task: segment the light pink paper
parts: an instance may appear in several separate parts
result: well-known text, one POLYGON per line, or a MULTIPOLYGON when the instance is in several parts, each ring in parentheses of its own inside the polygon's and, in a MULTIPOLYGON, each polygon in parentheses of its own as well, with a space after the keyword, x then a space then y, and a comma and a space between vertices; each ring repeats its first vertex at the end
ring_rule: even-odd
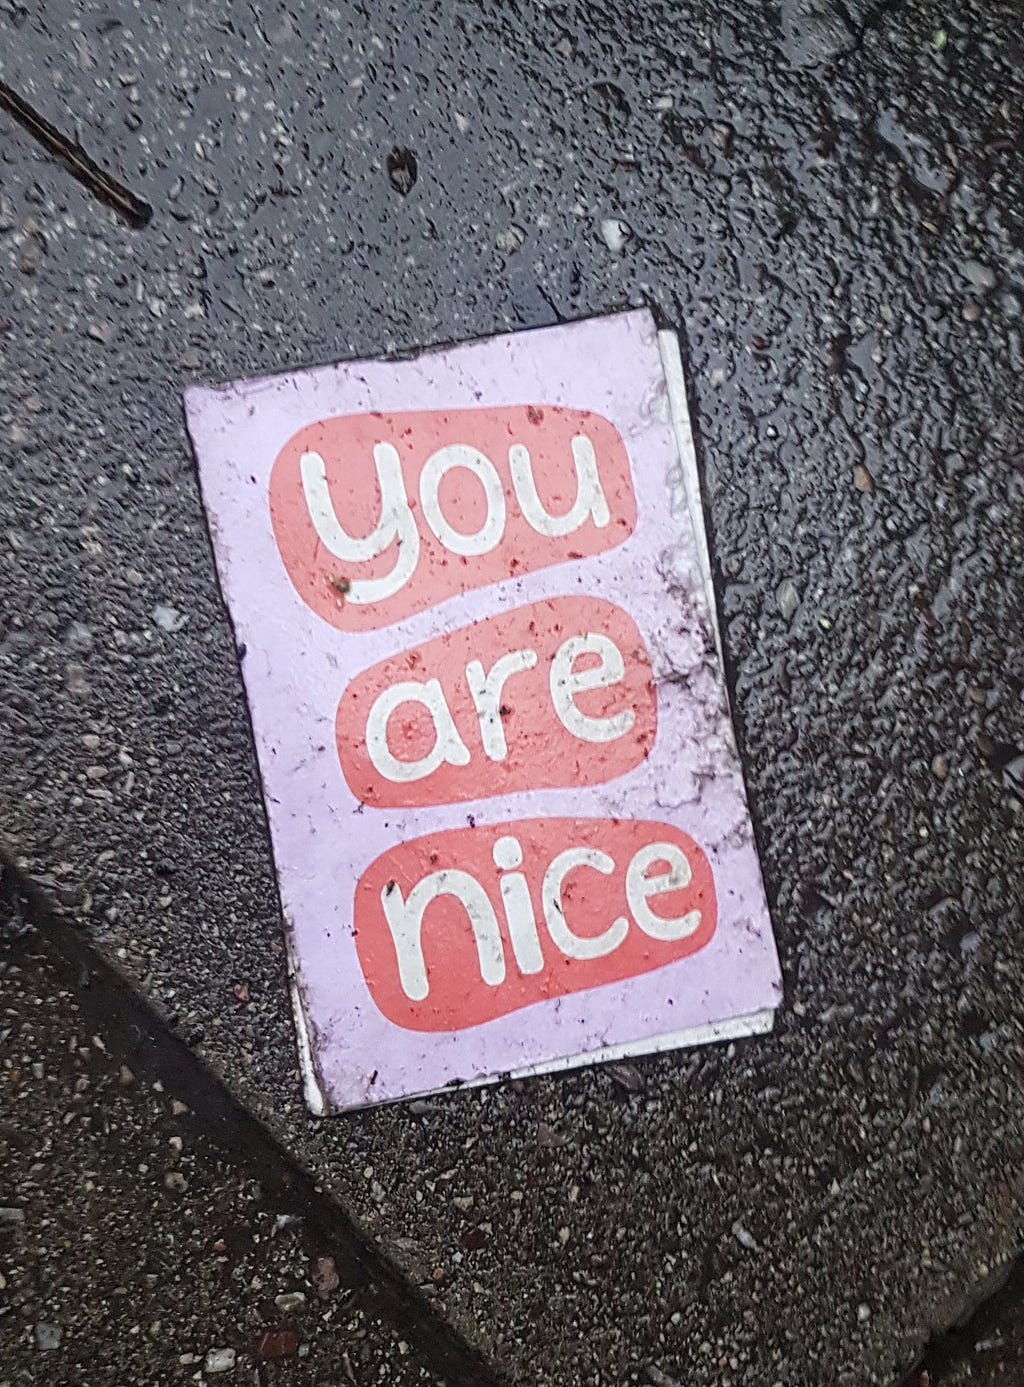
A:
MULTIPOLYGON (((766 1028, 780 996, 778 964, 706 600, 703 536, 694 533, 678 449, 689 432, 679 389, 670 400, 659 337, 646 311, 491 339, 409 360, 356 362, 187 393, 186 405, 224 593, 234 621, 265 791, 290 952, 309 1102, 317 1110, 346 1109, 515 1072, 542 1070, 582 1056, 636 1053, 694 1040, 766 1028), (340 630, 305 601, 290 578, 270 520, 269 491, 274 460, 296 434, 321 420, 371 414, 511 408, 591 411, 613 426, 625 445, 636 503, 636 525, 623 543, 579 559, 573 534, 565 536, 563 560, 468 591, 376 630, 340 630), (532 1002, 488 1021, 440 1030, 413 1029, 389 1019, 370 991, 352 929, 355 885, 384 853, 437 832, 539 819, 656 821, 692 839, 709 864, 718 905, 715 932, 696 952, 620 980, 532 1002), (334 724, 344 690, 373 665, 437 638, 523 606, 568 597, 612 603, 637 624, 649 660, 657 706, 657 732, 645 760, 607 782, 517 789, 508 794, 412 808, 365 804, 345 781, 334 724)), ((430 916, 432 969, 444 968, 438 932, 451 931, 465 958, 466 914, 456 903, 446 917, 430 916)), ((546 955, 552 954, 538 889, 530 882, 546 955)), ((503 965, 510 988, 517 964, 505 932, 503 965)), ((476 974, 466 977, 467 996, 488 999, 476 974)), ((347 465, 373 470, 373 456, 366 450, 347 465)), ((512 714, 516 710, 514 677, 505 685, 512 714)), ((412 877, 396 887, 408 896, 412 877)))

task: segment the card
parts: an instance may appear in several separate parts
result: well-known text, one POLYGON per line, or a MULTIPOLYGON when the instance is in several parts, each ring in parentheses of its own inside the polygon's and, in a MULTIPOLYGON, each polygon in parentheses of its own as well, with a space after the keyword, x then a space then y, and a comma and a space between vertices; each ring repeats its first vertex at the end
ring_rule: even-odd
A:
POLYGON ((186 392, 186 406, 221 582, 238 643, 273 842, 307 1103, 315 1113, 339 1111, 512 1075, 532 1074, 769 1030, 781 995, 778 964, 723 677, 699 487, 677 342, 640 311, 509 335, 404 359, 353 362, 186 392))

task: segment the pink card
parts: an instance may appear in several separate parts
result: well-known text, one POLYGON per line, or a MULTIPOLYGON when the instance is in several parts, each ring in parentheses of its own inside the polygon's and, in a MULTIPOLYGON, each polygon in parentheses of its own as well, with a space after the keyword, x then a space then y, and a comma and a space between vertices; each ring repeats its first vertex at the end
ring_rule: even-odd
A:
POLYGON ((781 995, 778 965, 719 661, 706 544, 677 343, 643 311, 496 338, 407 360, 358 362, 187 392, 186 407, 225 596, 235 625, 265 792, 284 914, 307 1103, 316 1112, 337 1111, 512 1074, 534 1073, 768 1030, 781 995))

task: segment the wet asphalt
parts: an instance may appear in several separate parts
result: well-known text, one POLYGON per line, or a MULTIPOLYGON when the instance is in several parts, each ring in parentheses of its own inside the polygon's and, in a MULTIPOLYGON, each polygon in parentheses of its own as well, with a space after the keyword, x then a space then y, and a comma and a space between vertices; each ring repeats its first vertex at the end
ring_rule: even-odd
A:
POLYGON ((516 1383, 889 1384, 1020 1244, 1024 1135, 1021 805, 1004 770, 1024 741, 1024 477, 1021 24, 1017 5, 495 4, 97 6, 0 2, 0 80, 150 212, 146 225, 100 197, 10 115, 0 141, 0 829, 34 875, 412 1279, 516 1383), (734 712, 786 977, 786 1002, 773 1038, 317 1122, 301 1106, 271 863, 235 652, 218 590, 180 405, 183 386, 528 327, 644 303, 684 338, 734 712))
POLYGON ((58 1387, 209 1381, 267 1387, 298 1375, 312 1387, 385 1382, 396 1387, 427 1387, 438 1382, 370 1294, 343 1279, 345 1256, 293 1199, 283 1206, 252 1164, 227 1161, 198 1123, 193 1109, 161 1081, 120 1060, 115 1040, 31 937, 22 937, 0 956, 0 1034, 4 1055, 0 1139, 9 1155, 0 1178, 0 1383, 7 1387, 43 1382, 58 1387))

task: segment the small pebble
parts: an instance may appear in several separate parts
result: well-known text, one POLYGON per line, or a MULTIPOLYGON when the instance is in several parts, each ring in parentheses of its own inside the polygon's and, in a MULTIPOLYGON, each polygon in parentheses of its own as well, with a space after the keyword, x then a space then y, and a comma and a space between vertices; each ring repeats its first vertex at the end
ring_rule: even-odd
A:
POLYGON ((750 1251, 759 1251, 759 1245, 757 1241, 749 1231, 738 1220, 733 1223, 731 1230, 734 1236, 740 1243, 743 1247, 750 1251))
POLYGON ((30 221, 26 225, 26 235, 18 261, 18 267, 21 273, 32 276, 38 268, 46 254, 46 240, 35 227, 35 223, 30 221))
POLYGON ((277 1295, 274 1302, 276 1307, 284 1313, 293 1313, 306 1303, 305 1293, 298 1291, 294 1291, 277 1295))
POLYGON ((52 1351, 59 1348, 62 1338, 62 1329, 56 1325, 41 1322, 35 1325, 34 1330, 37 1346, 40 1351, 52 1351))
POLYGON ((986 290, 994 288, 997 282, 997 276, 992 267, 977 260, 970 260, 963 262, 961 269, 966 279, 976 288, 986 290))
POLYGON ((294 1354, 298 1347, 298 1337, 291 1329, 279 1329, 265 1331, 258 1344, 257 1351, 259 1358, 266 1360, 275 1360, 285 1358, 294 1354))
POLYGON ((600 225, 601 236, 609 250, 615 254, 621 253, 627 241, 632 234, 631 229, 625 221, 615 218, 603 219, 600 225))
POLYGON ((981 317, 981 309, 976 303, 968 302, 964 307, 962 311, 962 316, 965 321, 973 323, 979 321, 981 317))
POLYGON ((857 490, 864 494, 871 494, 874 489, 874 481, 871 473, 868 468, 862 465, 858 465, 854 467, 853 474, 854 483, 857 490))
POLYGON ((786 621, 791 621, 800 605, 801 599, 799 591, 792 579, 787 578, 780 583, 776 591, 776 596, 780 612, 786 621))
POLYGON ((635 1064, 627 1062, 618 1062, 607 1065, 607 1071, 616 1084, 627 1092, 638 1093, 644 1090, 645 1082, 642 1074, 635 1064))
POLYGON ((173 633, 179 630, 185 623, 185 619, 177 609, 171 606, 161 604, 154 607, 152 611, 152 618, 155 624, 162 630, 169 633, 173 633))
POLYGON ((236 1351, 231 1348, 219 1348, 208 1351, 204 1363, 204 1371, 210 1374, 226 1372, 234 1369, 236 1362, 236 1351))
POLYGON ((91 650, 94 642, 92 633, 86 625, 80 622, 72 622, 65 633, 65 644, 71 649, 84 652, 91 650))
POLYGON ((944 780, 948 773, 948 759, 945 755, 939 754, 933 758, 931 765, 932 774, 939 780, 944 780))
POLYGON ((334 1258, 329 1256, 322 1256, 315 1260, 312 1271, 312 1280, 319 1295, 326 1297, 338 1289, 340 1282, 334 1258))

